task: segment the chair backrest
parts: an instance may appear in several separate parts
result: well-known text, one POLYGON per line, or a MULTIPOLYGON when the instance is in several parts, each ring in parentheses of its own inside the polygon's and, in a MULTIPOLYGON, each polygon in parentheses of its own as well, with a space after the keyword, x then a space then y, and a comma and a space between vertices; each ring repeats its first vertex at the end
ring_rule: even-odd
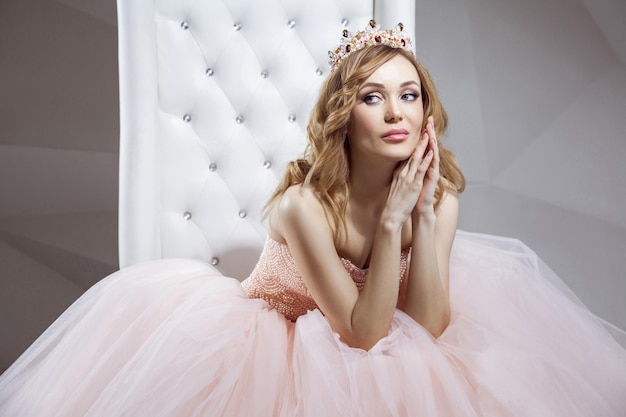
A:
POLYGON ((382 26, 391 27, 401 21, 409 31, 414 30, 415 9, 413 0, 340 0, 118 0, 120 88, 120 185, 119 242, 121 267, 153 259, 179 257, 206 259, 227 275, 242 279, 249 274, 257 259, 267 234, 260 211, 282 175, 286 163, 304 151, 306 124, 321 84, 329 71, 327 51, 336 45, 343 29, 361 30, 373 16, 382 26))

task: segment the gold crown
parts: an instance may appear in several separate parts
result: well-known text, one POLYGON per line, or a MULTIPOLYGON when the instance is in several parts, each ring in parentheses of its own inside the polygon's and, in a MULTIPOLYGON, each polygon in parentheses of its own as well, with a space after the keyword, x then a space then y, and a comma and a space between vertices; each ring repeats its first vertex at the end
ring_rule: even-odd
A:
POLYGON ((384 30, 379 28, 374 20, 370 20, 368 25, 365 30, 353 33, 344 28, 340 44, 335 51, 329 51, 329 63, 331 68, 331 72, 337 68, 343 59, 353 52, 365 48, 366 46, 385 45, 395 48, 401 48, 412 52, 412 40, 403 32, 404 26, 401 22, 393 29, 388 29, 384 30))

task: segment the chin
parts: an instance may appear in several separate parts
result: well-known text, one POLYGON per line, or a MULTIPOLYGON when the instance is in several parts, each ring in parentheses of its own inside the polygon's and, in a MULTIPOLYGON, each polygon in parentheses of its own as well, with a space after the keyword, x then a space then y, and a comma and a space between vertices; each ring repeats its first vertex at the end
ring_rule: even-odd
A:
POLYGON ((398 149, 394 149, 389 153, 390 157, 392 157, 400 161, 408 159, 414 151, 415 147, 407 143, 406 146, 398 147, 398 149))
POLYGON ((406 160, 410 157, 411 153, 410 152, 408 153, 398 153, 391 155, 389 155, 389 159, 391 159, 396 162, 401 162, 406 160))

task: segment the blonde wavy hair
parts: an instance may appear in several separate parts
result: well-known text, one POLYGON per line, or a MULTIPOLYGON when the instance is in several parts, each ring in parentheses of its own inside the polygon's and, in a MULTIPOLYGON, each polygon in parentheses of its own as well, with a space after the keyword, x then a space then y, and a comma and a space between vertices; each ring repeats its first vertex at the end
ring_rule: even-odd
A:
MULTIPOLYGON (((447 114, 442 105, 431 77, 425 67, 409 52, 403 49, 381 45, 377 45, 355 51, 345 58, 337 69, 333 71, 323 85, 318 101, 313 109, 307 129, 308 145, 302 157, 289 163, 282 180, 264 208, 264 214, 267 215, 273 206, 291 185, 301 184, 312 188, 332 221, 335 243, 346 235, 345 215, 349 193, 350 148, 347 133, 351 112, 357 102, 357 94, 361 85, 382 65, 396 56, 401 55, 411 62, 416 69, 421 82, 421 97, 423 101, 424 116, 423 129, 429 116, 434 116, 436 134, 439 141, 445 136, 448 122, 447 114)), ((439 205, 445 192, 459 194, 465 189, 465 179, 453 154, 440 143, 440 175, 435 194, 435 210, 439 205)))

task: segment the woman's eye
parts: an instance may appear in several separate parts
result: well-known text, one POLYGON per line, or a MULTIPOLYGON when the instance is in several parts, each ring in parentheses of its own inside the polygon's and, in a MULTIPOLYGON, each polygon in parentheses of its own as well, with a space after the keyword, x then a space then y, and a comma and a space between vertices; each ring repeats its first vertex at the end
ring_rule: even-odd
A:
POLYGON ((375 94, 369 94, 363 97, 363 102, 367 104, 373 104, 382 101, 381 97, 375 94))
POLYGON ((405 101, 414 101, 418 99, 419 98, 419 94, 415 93, 405 93, 400 97, 405 101))

